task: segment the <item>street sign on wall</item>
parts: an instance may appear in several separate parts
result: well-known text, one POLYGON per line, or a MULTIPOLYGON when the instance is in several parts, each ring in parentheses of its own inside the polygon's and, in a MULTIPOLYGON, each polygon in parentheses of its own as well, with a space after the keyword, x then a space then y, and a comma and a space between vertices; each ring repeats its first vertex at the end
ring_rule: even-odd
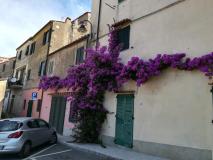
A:
POLYGON ((38 96, 37 92, 32 92, 32 100, 37 100, 37 94, 38 96))

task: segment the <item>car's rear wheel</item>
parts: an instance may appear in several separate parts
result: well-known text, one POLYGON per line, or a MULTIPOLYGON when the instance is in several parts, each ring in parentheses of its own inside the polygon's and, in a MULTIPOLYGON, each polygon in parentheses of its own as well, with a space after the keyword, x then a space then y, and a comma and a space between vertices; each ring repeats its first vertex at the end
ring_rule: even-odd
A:
POLYGON ((30 142, 26 142, 23 146, 21 151, 20 151, 19 155, 21 158, 25 158, 30 155, 31 147, 31 143, 30 142))
POLYGON ((56 144, 57 142, 57 134, 55 133, 53 134, 52 134, 50 142, 50 144, 56 144))

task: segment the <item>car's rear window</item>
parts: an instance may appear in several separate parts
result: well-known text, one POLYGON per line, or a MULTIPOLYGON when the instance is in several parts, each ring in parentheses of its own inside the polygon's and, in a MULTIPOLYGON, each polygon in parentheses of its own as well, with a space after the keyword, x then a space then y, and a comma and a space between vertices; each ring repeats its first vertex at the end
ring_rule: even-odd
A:
POLYGON ((0 121, 0 132, 10 131, 14 131, 20 128, 21 127, 21 123, 16 121, 12 121, 7 120, 3 121, 0 121))

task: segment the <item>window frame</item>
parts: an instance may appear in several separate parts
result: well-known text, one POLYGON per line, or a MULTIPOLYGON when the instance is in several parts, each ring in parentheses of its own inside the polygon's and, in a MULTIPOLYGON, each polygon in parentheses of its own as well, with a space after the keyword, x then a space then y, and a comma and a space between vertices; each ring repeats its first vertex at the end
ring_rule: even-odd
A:
POLYGON ((30 49, 30 55, 31 55, 35 52, 35 48, 36 42, 35 41, 31 44, 30 49))
POLYGON ((27 125, 27 127, 31 129, 35 129, 40 128, 38 123, 34 118, 33 120, 29 120, 26 125, 27 125), (32 122, 30 123, 35 122, 37 125, 37 127, 31 127, 30 128, 29 123, 32 122))
POLYGON ((36 119, 36 120, 38 124, 39 128, 49 128, 49 124, 45 121, 41 119, 36 119), (39 121, 44 123, 45 125, 45 127, 41 127, 39 123, 39 121))
POLYGON ((83 46, 79 47, 78 47, 76 51, 75 58, 75 65, 79 65, 79 64, 83 63, 85 56, 85 47, 83 46), (78 59, 78 55, 80 53, 80 57, 82 53, 82 59, 78 59), (78 52, 78 51, 82 51, 82 52, 78 52))
POLYGON ((44 32, 43 36, 43 40, 42 44, 45 45, 49 43, 50 43, 51 37, 51 29, 47 30, 46 32, 44 32))
POLYGON ((39 75, 40 77, 46 75, 45 70, 46 61, 44 60, 45 61, 41 61, 39 67, 38 77, 39 75))
POLYGON ((121 49, 121 51, 124 51, 129 49, 130 47, 130 37, 131 27, 132 26, 129 25, 119 28, 117 33, 118 35, 117 34, 118 39, 118 43, 122 45, 123 45, 121 49), (128 41, 126 44, 124 40, 126 39, 122 37, 121 39, 121 36, 125 36, 124 37, 127 35, 122 35, 122 32, 126 34, 128 34, 128 41))
POLYGON ((54 60, 50 60, 48 63, 48 75, 52 75, 54 71, 54 60))

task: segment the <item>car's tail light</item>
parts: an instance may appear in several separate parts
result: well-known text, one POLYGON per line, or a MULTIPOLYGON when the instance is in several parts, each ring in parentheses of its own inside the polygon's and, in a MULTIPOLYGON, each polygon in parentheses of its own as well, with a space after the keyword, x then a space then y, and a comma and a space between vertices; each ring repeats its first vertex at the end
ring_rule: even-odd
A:
POLYGON ((17 138, 21 137, 21 136, 23 133, 23 131, 19 131, 14 133, 13 133, 8 136, 8 138, 17 138))

